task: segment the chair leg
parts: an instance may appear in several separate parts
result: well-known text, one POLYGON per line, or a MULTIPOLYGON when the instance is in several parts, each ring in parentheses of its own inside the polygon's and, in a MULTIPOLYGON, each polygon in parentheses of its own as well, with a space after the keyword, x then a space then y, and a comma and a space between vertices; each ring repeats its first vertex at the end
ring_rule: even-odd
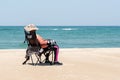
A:
POLYGON ((39 53, 38 56, 39 59, 39 63, 42 63, 42 58, 41 60, 42 53, 39 53))
POLYGON ((42 54, 38 55, 38 56, 40 60, 39 63, 43 63, 40 61, 42 60, 41 57, 42 54))
POLYGON ((31 54, 31 59, 33 66, 34 64, 33 59, 31 54))
POLYGON ((26 64, 26 63, 29 59, 31 57, 27 56, 26 55, 26 60, 22 63, 23 65, 26 64))
POLYGON ((37 63, 41 63, 41 58, 42 57, 38 56, 38 54, 35 54, 35 55, 37 59, 36 63, 34 64, 37 65, 37 63))
POLYGON ((53 65, 54 63, 54 56, 55 58, 54 51, 52 49, 50 53, 51 57, 51 61, 50 65, 53 65))
POLYGON ((45 54, 46 60, 49 60, 49 57, 50 53, 47 53, 45 54))
POLYGON ((47 54, 45 54, 46 59, 44 60, 49 60, 50 65, 53 65, 54 61, 54 51, 53 50, 49 50, 47 54))

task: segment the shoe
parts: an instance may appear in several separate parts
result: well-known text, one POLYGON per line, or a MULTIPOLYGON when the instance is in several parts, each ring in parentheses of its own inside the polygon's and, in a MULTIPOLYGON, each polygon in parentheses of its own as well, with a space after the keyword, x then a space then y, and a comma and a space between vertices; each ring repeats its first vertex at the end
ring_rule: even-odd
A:
POLYGON ((54 62, 54 65, 63 65, 63 63, 61 63, 57 61, 58 62, 54 62))

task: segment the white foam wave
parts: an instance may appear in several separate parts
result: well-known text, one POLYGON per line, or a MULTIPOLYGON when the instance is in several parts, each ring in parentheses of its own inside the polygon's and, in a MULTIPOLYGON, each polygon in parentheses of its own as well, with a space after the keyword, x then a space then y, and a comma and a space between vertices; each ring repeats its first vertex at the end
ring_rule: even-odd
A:
POLYGON ((79 29, 73 28, 63 28, 61 29, 55 28, 50 30, 77 30, 79 29))
POLYGON ((72 28, 64 28, 61 30, 76 30, 78 29, 72 28))
POLYGON ((55 29, 51 29, 54 30, 58 30, 56 27, 55 29))

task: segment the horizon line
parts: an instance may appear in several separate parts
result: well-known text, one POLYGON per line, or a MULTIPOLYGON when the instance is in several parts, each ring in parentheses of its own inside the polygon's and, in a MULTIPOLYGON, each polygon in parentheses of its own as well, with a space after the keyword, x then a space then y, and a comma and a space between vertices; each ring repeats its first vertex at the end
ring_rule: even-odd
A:
MULTIPOLYGON (((38 26, 120 26, 120 25, 35 25, 38 26)), ((17 26, 15 27, 20 26, 27 26, 25 25, 0 25, 1 26, 17 26)))

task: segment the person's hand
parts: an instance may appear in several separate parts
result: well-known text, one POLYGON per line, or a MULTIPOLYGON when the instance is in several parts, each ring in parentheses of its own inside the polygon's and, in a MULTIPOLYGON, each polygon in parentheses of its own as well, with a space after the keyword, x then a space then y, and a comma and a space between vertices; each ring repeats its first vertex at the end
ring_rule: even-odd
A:
POLYGON ((49 39, 47 42, 47 45, 51 45, 51 43, 49 39))
POLYGON ((48 40, 47 44, 53 46, 51 45, 56 45, 56 41, 51 39, 48 39, 48 40))

